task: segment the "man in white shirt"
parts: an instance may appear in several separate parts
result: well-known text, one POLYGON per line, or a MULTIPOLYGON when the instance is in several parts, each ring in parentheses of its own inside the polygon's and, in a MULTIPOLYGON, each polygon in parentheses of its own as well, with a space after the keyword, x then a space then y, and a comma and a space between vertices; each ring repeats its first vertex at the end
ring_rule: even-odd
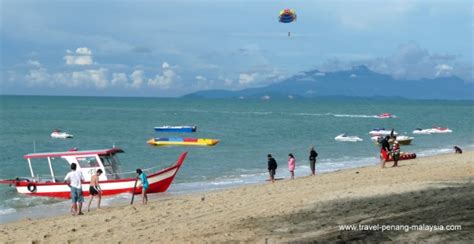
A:
POLYGON ((84 181, 84 177, 80 171, 76 171, 77 166, 74 162, 71 165, 71 172, 69 172, 66 176, 64 180, 68 183, 68 185, 71 189, 71 195, 72 205, 73 215, 83 215, 82 210, 82 204, 84 201, 82 189, 82 181, 84 181))

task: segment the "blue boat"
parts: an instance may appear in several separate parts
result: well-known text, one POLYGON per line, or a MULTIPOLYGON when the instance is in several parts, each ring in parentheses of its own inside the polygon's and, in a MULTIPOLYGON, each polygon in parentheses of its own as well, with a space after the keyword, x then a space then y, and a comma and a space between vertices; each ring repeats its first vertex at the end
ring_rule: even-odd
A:
POLYGON ((160 132, 196 132, 197 128, 197 126, 161 126, 159 127, 154 127, 155 131, 160 132))

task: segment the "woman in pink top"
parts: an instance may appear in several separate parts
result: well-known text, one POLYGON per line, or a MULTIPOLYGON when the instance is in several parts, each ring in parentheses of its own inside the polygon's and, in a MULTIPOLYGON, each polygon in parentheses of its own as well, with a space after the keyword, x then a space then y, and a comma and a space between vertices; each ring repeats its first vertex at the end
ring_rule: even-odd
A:
POLYGON ((290 153, 289 155, 288 162, 288 168, 291 174, 291 179, 294 179, 294 175, 295 163, 295 159, 293 155, 293 154, 290 153))

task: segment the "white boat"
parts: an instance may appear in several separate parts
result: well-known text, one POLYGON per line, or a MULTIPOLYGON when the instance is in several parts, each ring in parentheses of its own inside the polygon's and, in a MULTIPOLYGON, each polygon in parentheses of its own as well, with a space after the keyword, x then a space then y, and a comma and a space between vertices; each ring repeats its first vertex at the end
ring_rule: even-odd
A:
POLYGON ((416 134, 431 134, 432 132, 432 130, 430 129, 424 129, 418 128, 416 129, 411 133, 416 134))
POLYGON ((356 136, 348 136, 344 133, 342 134, 341 134, 335 137, 334 139, 337 141, 352 142, 357 142, 362 141, 364 140, 356 136))
POLYGON ((412 133, 415 134, 439 134, 448 133, 452 133, 452 130, 448 128, 444 127, 434 127, 430 129, 422 129, 418 128, 413 131, 412 133))
POLYGON ((407 145, 411 144, 411 143, 414 138, 415 137, 413 137, 402 135, 403 136, 398 136, 396 137, 396 141, 400 142, 398 143, 402 145, 407 145))
POLYGON ((434 127, 431 129, 431 133, 452 133, 452 130, 448 128, 444 127, 434 127))
POLYGON ((378 136, 393 135, 395 136, 399 134, 393 130, 386 130, 383 128, 376 128, 369 132, 369 134, 373 136, 378 136))
POLYGON ((55 130, 51 133, 51 137, 54 138, 62 139, 73 138, 73 135, 71 134, 65 133, 67 132, 62 132, 59 130, 55 130))

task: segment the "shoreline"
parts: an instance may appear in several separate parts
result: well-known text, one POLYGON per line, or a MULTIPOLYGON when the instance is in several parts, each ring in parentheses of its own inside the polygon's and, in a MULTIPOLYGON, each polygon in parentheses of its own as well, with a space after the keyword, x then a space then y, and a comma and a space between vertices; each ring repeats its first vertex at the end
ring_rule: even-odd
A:
MULTIPOLYGON (((233 189, 241 187, 263 184, 267 182, 261 178, 268 178, 268 172, 262 173, 253 175, 246 181, 234 182, 240 178, 233 178, 228 182, 224 181, 200 182, 196 182, 172 184, 168 191, 158 194, 151 194, 148 196, 151 201, 158 201, 164 199, 196 194, 204 194, 211 192, 233 189), (191 186, 197 183, 200 187, 191 186), (191 184, 184 187, 180 184, 191 184)), ((20 209, 19 210, 11 209, 4 209, 10 211, 0 215, 0 225, 12 223, 27 219, 40 219, 61 216, 69 214, 66 210, 70 204, 70 200, 57 200, 57 203, 48 203, 20 209), (64 209, 65 211, 58 211, 64 209)), ((322 165, 326 164, 325 159, 320 160, 317 167, 317 175, 327 174, 347 170, 374 166, 379 164, 375 163, 375 157, 372 158, 356 159, 354 166, 348 166, 341 168, 332 168, 320 169, 322 165)), ((107 208, 121 206, 129 202, 130 194, 119 194, 121 195, 107 196, 102 198, 102 207, 107 208)), ((308 162, 299 163, 295 172, 295 178, 307 177, 309 171, 308 162)), ((287 180, 289 176, 285 166, 280 165, 280 169, 277 172, 277 178, 287 180)), ((420 158, 433 157, 448 154, 447 149, 443 149, 434 154, 430 154, 426 155, 422 153, 420 158)), ((474 146, 464 146, 465 152, 474 151, 474 146)), ((21 195, 21 197, 25 197, 34 200, 42 197, 32 197, 21 195)), ((47 201, 52 199, 45 197, 43 200, 47 201)))
POLYGON ((133 242, 138 241, 179 242, 211 242, 234 241, 257 242, 268 240, 274 242, 323 240, 349 240, 355 236, 364 240, 371 237, 373 241, 394 240, 454 240, 461 240, 473 226, 472 210, 468 209, 473 200, 473 196, 465 195, 473 189, 474 169, 474 151, 470 150, 460 155, 454 154, 446 154, 420 158, 399 162, 400 167, 380 170, 379 165, 347 169, 311 176, 299 177, 294 180, 284 180, 273 183, 259 183, 207 192, 199 192, 161 198, 150 201, 148 205, 136 204, 132 206, 121 204, 90 212, 83 216, 73 217, 66 215, 30 220, 22 220, 0 225, 0 239, 7 241, 31 241, 38 240, 55 242, 96 240, 133 242), (427 232, 383 232, 337 231, 337 224, 367 223, 395 224, 462 224, 467 229, 459 231, 434 233, 427 232), (438 207, 450 208, 435 214, 418 213, 419 208, 426 209, 426 203, 431 201, 438 207), (439 214, 448 215, 450 221, 444 223, 436 218, 439 214), (394 222, 386 221, 387 216, 401 219, 394 222), (460 211, 465 218, 458 217, 460 211), (459 209, 451 209, 455 205, 459 209))

